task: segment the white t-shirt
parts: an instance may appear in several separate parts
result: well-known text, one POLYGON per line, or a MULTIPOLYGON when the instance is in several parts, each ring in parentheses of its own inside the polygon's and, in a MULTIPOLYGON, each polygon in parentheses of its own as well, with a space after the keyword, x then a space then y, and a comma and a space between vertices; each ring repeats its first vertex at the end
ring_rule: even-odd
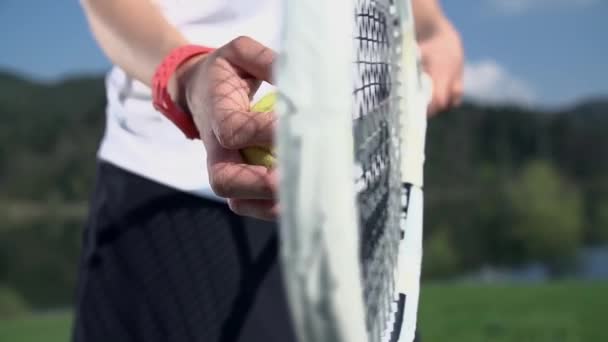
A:
MULTIPOLYGON (((106 117, 106 130, 98 154, 100 159, 111 163, 131 172, 179 190, 211 198, 219 199, 210 188, 206 166, 206 152, 201 140, 188 140, 176 126, 153 108, 150 88, 127 76, 123 70, 115 66, 106 77, 107 100, 106 117)), ((278 47, 280 24, 281 0, 155 0, 168 20, 180 30, 191 43, 214 47, 219 47, 242 35, 250 36, 265 45, 275 49, 278 47)), ((257 94, 265 93, 270 85, 264 85, 257 94)))

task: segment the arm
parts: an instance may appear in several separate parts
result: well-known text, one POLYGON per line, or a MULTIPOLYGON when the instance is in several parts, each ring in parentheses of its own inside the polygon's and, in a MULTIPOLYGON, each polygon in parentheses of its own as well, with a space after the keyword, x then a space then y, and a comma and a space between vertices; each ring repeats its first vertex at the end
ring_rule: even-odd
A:
POLYGON ((433 81, 433 98, 429 108, 430 115, 446 110, 460 103, 463 91, 463 74, 464 54, 460 36, 447 17, 445 16, 438 0, 412 0, 416 27, 417 38, 421 51, 425 70, 430 76, 433 81))
POLYGON ((159 9, 150 0, 80 0, 85 11, 91 29, 99 45, 112 62, 120 67, 132 77, 150 86, 155 69, 161 62, 174 48, 187 44, 187 41, 180 32, 165 19, 159 9))
MULTIPOLYGON (((211 186, 218 195, 227 198, 232 210, 243 215, 269 219, 276 216, 276 172, 269 172, 264 166, 248 165, 242 159, 238 150, 248 146, 265 146, 271 144, 274 130, 274 116, 251 113, 249 99, 257 90, 262 80, 270 82, 272 62, 275 56, 274 52, 249 38, 239 37, 211 53, 193 58, 179 68, 170 81, 168 91, 175 102, 192 115, 207 154, 207 167, 211 186)), ((92 31, 101 48, 114 64, 119 66, 132 77, 150 86, 157 67, 172 50, 188 43, 187 39, 165 19, 162 12, 149 0, 81 0, 92 31)))

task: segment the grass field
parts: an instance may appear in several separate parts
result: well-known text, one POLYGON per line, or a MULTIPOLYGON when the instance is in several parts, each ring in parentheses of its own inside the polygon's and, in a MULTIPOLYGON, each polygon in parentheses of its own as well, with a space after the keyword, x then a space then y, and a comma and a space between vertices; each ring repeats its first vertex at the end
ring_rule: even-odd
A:
MULTIPOLYGON (((426 285, 423 289, 420 313, 420 325, 424 342, 479 342, 483 341, 512 342, 575 342, 584 341, 595 342, 608 341, 608 329, 605 325, 608 309, 608 283, 587 283, 574 282, 545 285, 531 286, 441 285, 426 285)), ((42 316, 5 321, 0 321, 0 341, 15 342, 68 342, 71 315, 67 314, 51 314, 42 316)))
POLYGON ((606 325, 608 312, 608 283, 585 283, 573 282, 547 285, 523 286, 474 286, 428 285, 423 288, 420 312, 420 325, 424 341, 457 341, 476 342, 480 341, 555 342, 593 342, 608 341, 608 329, 606 325))
POLYGON ((38 316, 12 320, 0 320, 0 341, 5 342, 65 342, 69 341, 71 325, 71 315, 67 313, 59 313, 55 314, 46 314, 38 316))

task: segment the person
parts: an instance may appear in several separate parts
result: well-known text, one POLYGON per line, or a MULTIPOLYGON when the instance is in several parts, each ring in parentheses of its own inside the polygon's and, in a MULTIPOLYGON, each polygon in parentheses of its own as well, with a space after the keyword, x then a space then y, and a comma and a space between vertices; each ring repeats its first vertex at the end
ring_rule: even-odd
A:
MULTIPOLYGON (((278 247, 275 219, 278 214, 276 199, 277 175, 264 167, 244 164, 238 151, 242 147, 271 144, 275 126, 275 117, 250 113, 248 109, 257 91, 272 82, 271 70, 279 42, 279 26, 271 19, 280 17, 280 0, 81 0, 92 33, 114 66, 106 78, 107 100, 105 133, 98 153, 97 179, 84 232, 73 332, 74 342, 118 341, 295 341, 277 259, 278 247), (172 115, 178 115, 195 127, 199 139, 187 139, 172 115), (158 73, 163 67, 176 70, 172 73, 158 73), (176 51, 181 53, 180 63, 175 65, 176 51)), ((434 83, 434 92, 428 115, 434 115, 459 103, 462 95, 463 51, 459 34, 443 13, 437 0, 413 0, 417 34, 424 66, 434 83)))

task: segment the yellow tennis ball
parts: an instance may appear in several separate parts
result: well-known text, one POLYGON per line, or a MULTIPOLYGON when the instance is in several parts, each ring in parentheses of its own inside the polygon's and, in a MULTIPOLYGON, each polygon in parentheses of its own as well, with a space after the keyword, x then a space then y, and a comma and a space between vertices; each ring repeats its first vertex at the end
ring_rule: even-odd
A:
MULTIPOLYGON (((268 168, 273 168, 276 164, 276 160, 274 148, 259 146, 257 147, 251 147, 245 148, 240 151, 243 158, 248 164, 264 166, 268 168)), ((271 92, 263 97, 251 107, 251 111, 254 112, 264 113, 272 111, 277 99, 277 92, 271 92)))
POLYGON ((273 110, 275 105, 277 101, 277 97, 278 97, 276 92, 270 92, 264 96, 256 103, 250 108, 254 112, 269 112, 273 110))

